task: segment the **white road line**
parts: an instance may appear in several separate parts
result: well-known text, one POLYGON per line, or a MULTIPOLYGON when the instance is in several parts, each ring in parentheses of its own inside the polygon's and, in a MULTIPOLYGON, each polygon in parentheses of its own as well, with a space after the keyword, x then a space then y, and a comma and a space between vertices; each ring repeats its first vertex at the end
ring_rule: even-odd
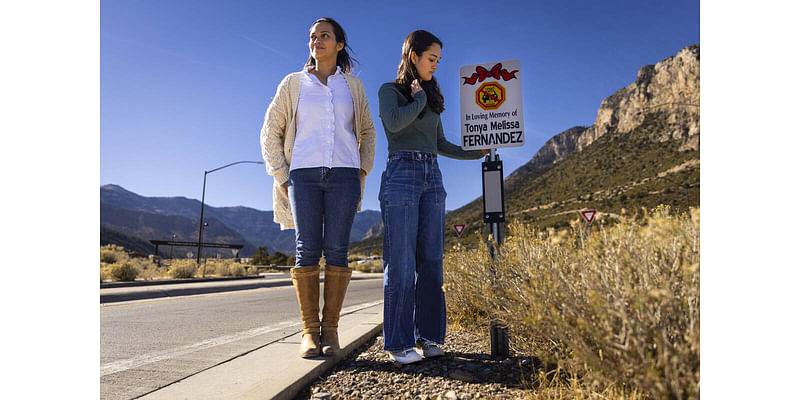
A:
POLYGON ((345 315, 371 307, 383 303, 383 300, 379 300, 373 302, 367 303, 363 303, 361 304, 348 307, 342 309, 340 315, 345 315))
POLYGON ((230 335, 227 335, 167 350, 153 352, 128 359, 120 360, 103 365, 100 369, 100 376, 103 376, 139 367, 148 364, 174 358, 197 351, 225 344, 278 330, 300 325, 302 323, 295 321, 285 321, 274 325, 256 328, 230 335))
MULTIPOLYGON (((245 339, 283 329, 291 328, 297 326, 301 326, 301 322, 296 320, 284 321, 273 325, 255 328, 229 335, 226 335, 171 349, 153 352, 127 359, 120 360, 105 364, 100 367, 100 377, 140 367, 144 365, 178 357, 190 353, 229 343, 245 339)), ((351 306, 343 309, 341 314, 345 315, 383 303, 383 300, 351 306)))

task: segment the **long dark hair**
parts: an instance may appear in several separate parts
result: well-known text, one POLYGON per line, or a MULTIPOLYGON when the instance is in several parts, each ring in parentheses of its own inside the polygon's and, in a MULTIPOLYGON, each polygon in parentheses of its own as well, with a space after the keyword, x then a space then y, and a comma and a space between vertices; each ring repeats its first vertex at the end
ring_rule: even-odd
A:
MULTIPOLYGON (((357 60, 349 55, 348 50, 353 51, 347 42, 346 34, 340 24, 332 18, 328 17, 322 17, 312 23, 312 28, 316 23, 325 22, 329 23, 333 26, 334 32, 333 32, 337 43, 344 43, 343 49, 337 53, 336 65, 345 73, 349 73, 354 67, 354 62, 358 62, 357 60)), ((316 66, 316 60, 310 55, 305 65, 306 66, 316 66)))
MULTIPOLYGON (((398 68, 397 77, 394 82, 397 88, 406 96, 409 101, 413 99, 411 95, 411 84, 415 78, 418 80, 427 97, 427 104, 435 113, 440 114, 444 111, 444 99, 441 93, 436 79, 432 77, 431 81, 426 81, 419 79, 419 75, 414 64, 411 62, 411 52, 416 53, 417 57, 421 57, 423 52, 427 50, 431 45, 435 43, 443 47, 441 40, 429 32, 424 30, 416 30, 409 34, 403 43, 401 61, 398 68)), ((424 114, 424 109, 419 117, 421 118, 424 114)))

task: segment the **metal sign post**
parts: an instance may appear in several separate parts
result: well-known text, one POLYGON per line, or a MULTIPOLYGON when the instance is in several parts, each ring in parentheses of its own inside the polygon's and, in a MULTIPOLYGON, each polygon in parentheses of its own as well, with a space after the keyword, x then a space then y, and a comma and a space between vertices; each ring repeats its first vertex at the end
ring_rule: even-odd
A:
MULTIPOLYGON (((496 241, 498 248, 503 242, 503 224, 505 218, 502 162, 494 149, 490 149, 490 153, 482 164, 483 184, 483 218, 487 226, 487 244, 490 256, 490 263, 498 258, 491 243, 492 238, 496 241)), ((490 331, 491 355, 505 357, 509 355, 507 327, 494 321, 490 321, 490 331)))
POLYGON ((503 181, 503 175, 502 162, 497 154, 495 149, 490 149, 490 153, 482 164, 483 204, 483 218, 485 223, 493 225, 489 231, 499 245, 502 243, 502 235, 500 227, 505 220, 503 181))

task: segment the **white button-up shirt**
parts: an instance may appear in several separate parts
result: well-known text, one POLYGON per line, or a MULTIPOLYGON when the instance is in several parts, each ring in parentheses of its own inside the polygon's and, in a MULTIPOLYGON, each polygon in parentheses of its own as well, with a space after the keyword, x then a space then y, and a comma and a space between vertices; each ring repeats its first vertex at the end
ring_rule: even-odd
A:
POLYGON ((290 170, 317 167, 341 167, 360 168, 360 159, 357 140, 353 131, 354 107, 349 87, 341 70, 338 66, 336 72, 327 78, 327 86, 321 83, 317 77, 305 70, 301 82, 297 113, 297 128, 290 170))

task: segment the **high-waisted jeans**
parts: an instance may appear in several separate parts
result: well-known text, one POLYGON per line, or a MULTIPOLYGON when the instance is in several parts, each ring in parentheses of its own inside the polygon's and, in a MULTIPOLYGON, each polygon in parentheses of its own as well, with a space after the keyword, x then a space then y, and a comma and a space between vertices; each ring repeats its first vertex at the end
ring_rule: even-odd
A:
POLYGON ((359 168, 336 168, 318 167, 316 168, 303 168, 290 171, 288 192, 296 235, 296 267, 317 265, 324 251, 327 265, 348 266, 347 258, 350 234, 354 218, 361 196, 359 168))
POLYGON ((383 248, 384 266, 384 350, 399 351, 414 347, 417 341, 424 339, 442 344, 444 340, 446 325, 445 297, 442 289, 443 281, 442 261, 444 240, 445 202, 446 195, 436 156, 430 153, 416 152, 395 152, 388 157, 386 169, 382 176, 379 198, 383 222, 385 227, 383 248))

